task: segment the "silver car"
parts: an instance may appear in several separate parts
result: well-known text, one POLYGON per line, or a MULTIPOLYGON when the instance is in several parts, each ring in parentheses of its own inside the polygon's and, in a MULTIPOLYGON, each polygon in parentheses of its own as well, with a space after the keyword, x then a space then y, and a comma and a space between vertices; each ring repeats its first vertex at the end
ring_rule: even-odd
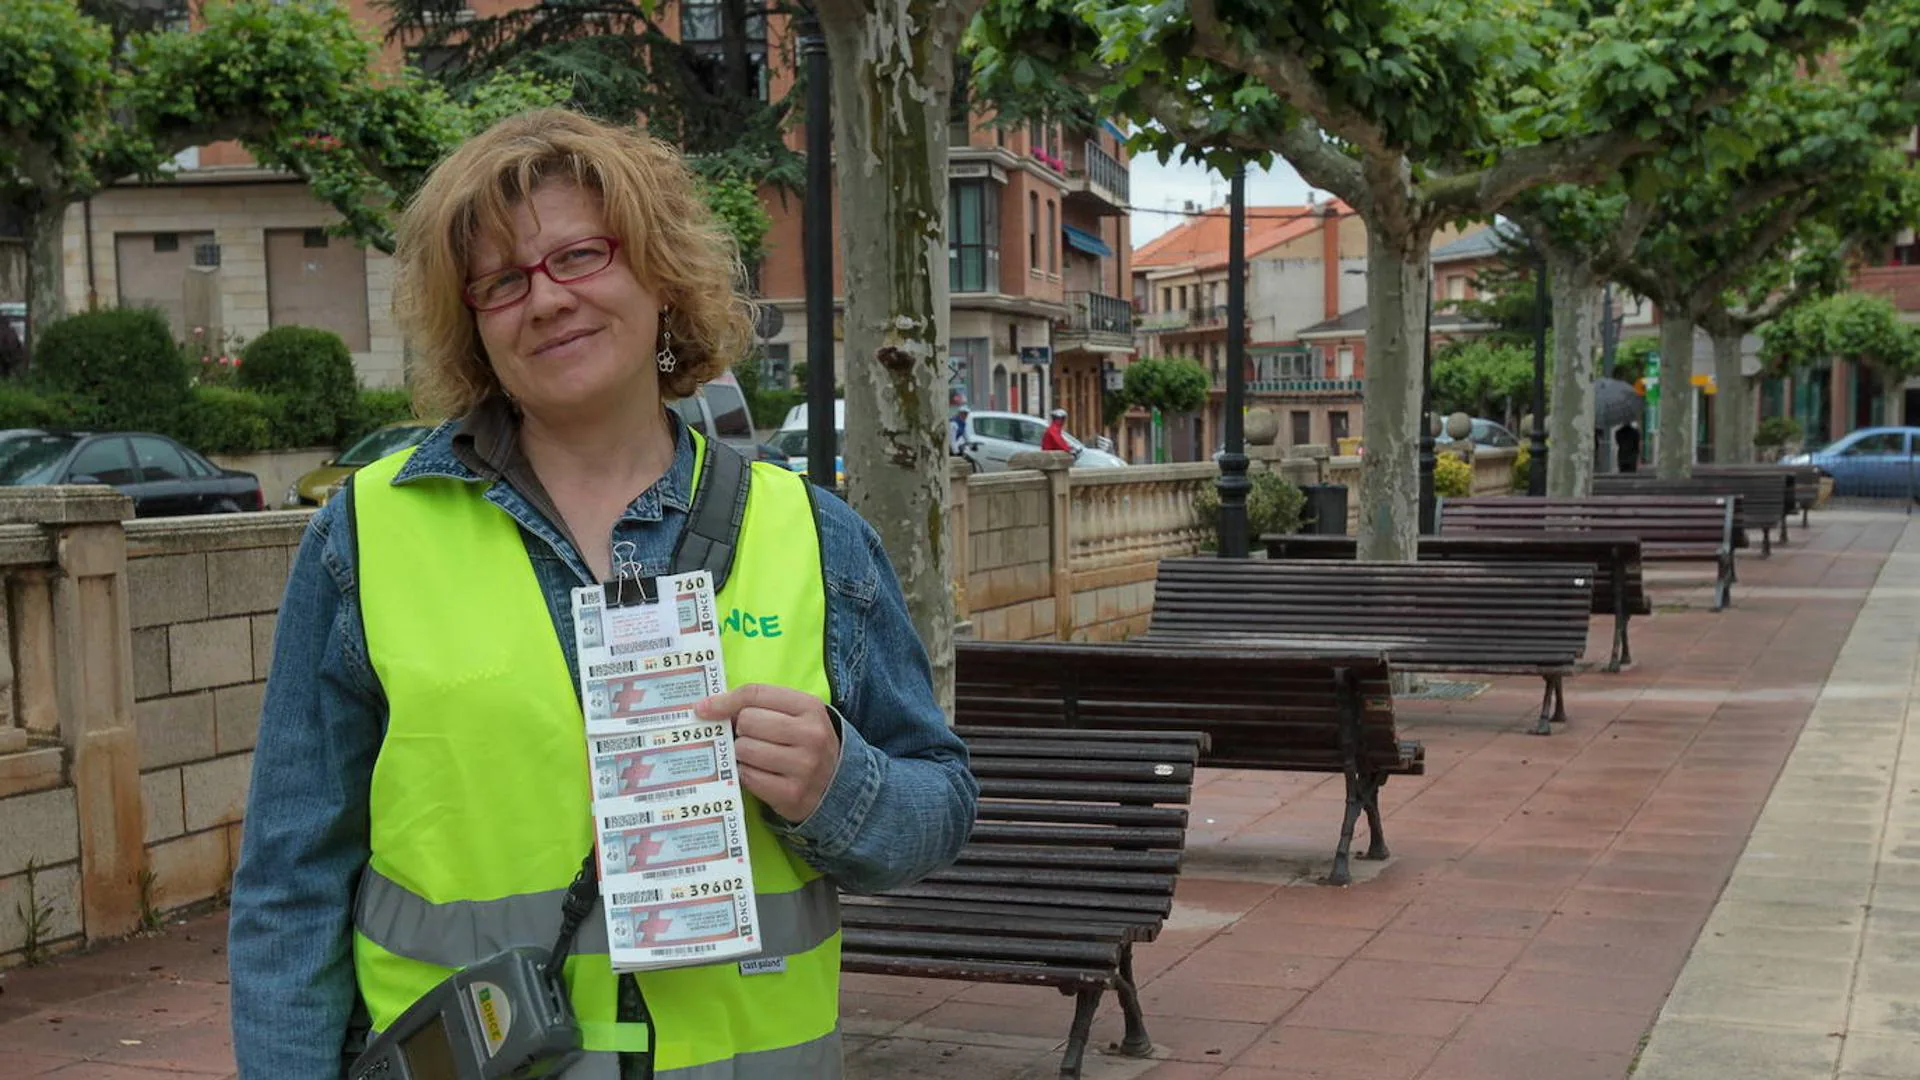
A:
MULTIPOLYGON (((1048 423, 1046 419, 1022 413, 990 411, 973 411, 968 414, 965 436, 965 455, 980 472, 1006 471, 1010 457, 1018 453, 1038 451, 1048 423)), ((1073 448, 1075 468, 1125 467, 1127 462, 1114 454, 1085 445, 1068 433, 1066 439, 1073 448)))

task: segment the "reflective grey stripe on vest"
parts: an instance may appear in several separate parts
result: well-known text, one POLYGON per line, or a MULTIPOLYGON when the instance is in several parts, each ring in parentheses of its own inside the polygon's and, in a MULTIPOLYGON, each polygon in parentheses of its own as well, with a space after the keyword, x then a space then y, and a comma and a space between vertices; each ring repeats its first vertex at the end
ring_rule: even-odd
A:
MULTIPOLYGON (((363 874, 355 903, 355 930, 389 952, 407 958, 452 969, 474 964, 515 946, 550 946, 558 933, 564 888, 491 900, 431 903, 368 867, 363 874)), ((838 931, 840 922, 837 892, 826 877, 819 877, 790 893, 756 894, 765 957, 802 954, 820 945, 838 931)), ((578 954, 604 954, 609 951, 604 917, 598 902, 577 935, 573 951, 578 954)))
MULTIPOLYGON (((797 1046, 740 1055, 729 1060, 678 1069, 655 1071, 653 1080, 842 1080, 844 1064, 840 1033, 837 1029, 819 1038, 797 1046)), ((617 1053, 597 1052, 587 1055, 561 1075, 561 1080, 621 1080, 617 1053)))

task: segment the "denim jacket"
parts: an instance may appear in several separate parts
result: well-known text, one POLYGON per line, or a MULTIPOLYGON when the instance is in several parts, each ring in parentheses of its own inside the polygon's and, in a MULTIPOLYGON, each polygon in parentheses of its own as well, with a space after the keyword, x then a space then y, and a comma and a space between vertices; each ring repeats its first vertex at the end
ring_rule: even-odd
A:
MULTIPOLYGON (((371 666, 359 608, 352 529, 343 520, 343 500, 333 500, 312 518, 295 560, 277 625, 274 654, 257 743, 241 854, 233 883, 229 942, 234 1044, 241 1080, 339 1080, 341 1048, 356 994, 351 953, 352 902, 357 879, 369 856, 369 783, 387 719, 387 705, 371 666)), ((837 771, 818 809, 801 823, 774 822, 775 831, 810 863, 849 891, 876 892, 914 880, 954 860, 969 831, 977 792, 962 743, 948 729, 933 694, 927 658, 910 622, 901 590, 874 531, 841 500, 817 491, 826 591, 828 660, 842 747, 837 771)), ((568 591, 594 578, 540 492, 522 492, 511 469, 488 477, 469 444, 457 447, 462 425, 449 421, 426 438, 393 483, 431 475, 486 485, 485 498, 518 521, 570 669, 578 675, 568 591)), ((614 527, 613 541, 632 543, 645 575, 664 573, 690 503, 694 477, 691 438, 674 418, 678 452, 668 473, 631 503, 614 527)))

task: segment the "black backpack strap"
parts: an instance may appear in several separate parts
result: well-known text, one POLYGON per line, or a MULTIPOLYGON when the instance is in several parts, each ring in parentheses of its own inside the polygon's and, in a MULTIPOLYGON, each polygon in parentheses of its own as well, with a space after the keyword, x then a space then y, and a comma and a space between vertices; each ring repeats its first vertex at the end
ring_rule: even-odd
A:
POLYGON ((687 521, 675 549, 670 572, 677 574, 703 569, 711 572, 716 595, 726 582, 737 550, 739 533, 743 523, 752 471, 744 456, 718 440, 706 439, 704 464, 687 521))

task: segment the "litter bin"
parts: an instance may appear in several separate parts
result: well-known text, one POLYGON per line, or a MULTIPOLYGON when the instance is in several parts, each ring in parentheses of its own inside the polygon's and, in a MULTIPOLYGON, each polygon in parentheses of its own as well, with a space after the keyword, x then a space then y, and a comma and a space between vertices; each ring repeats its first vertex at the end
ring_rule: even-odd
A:
POLYGON ((1301 487, 1305 497, 1302 532, 1313 535, 1342 535, 1346 534, 1348 490, 1345 484, 1308 484, 1301 487))

